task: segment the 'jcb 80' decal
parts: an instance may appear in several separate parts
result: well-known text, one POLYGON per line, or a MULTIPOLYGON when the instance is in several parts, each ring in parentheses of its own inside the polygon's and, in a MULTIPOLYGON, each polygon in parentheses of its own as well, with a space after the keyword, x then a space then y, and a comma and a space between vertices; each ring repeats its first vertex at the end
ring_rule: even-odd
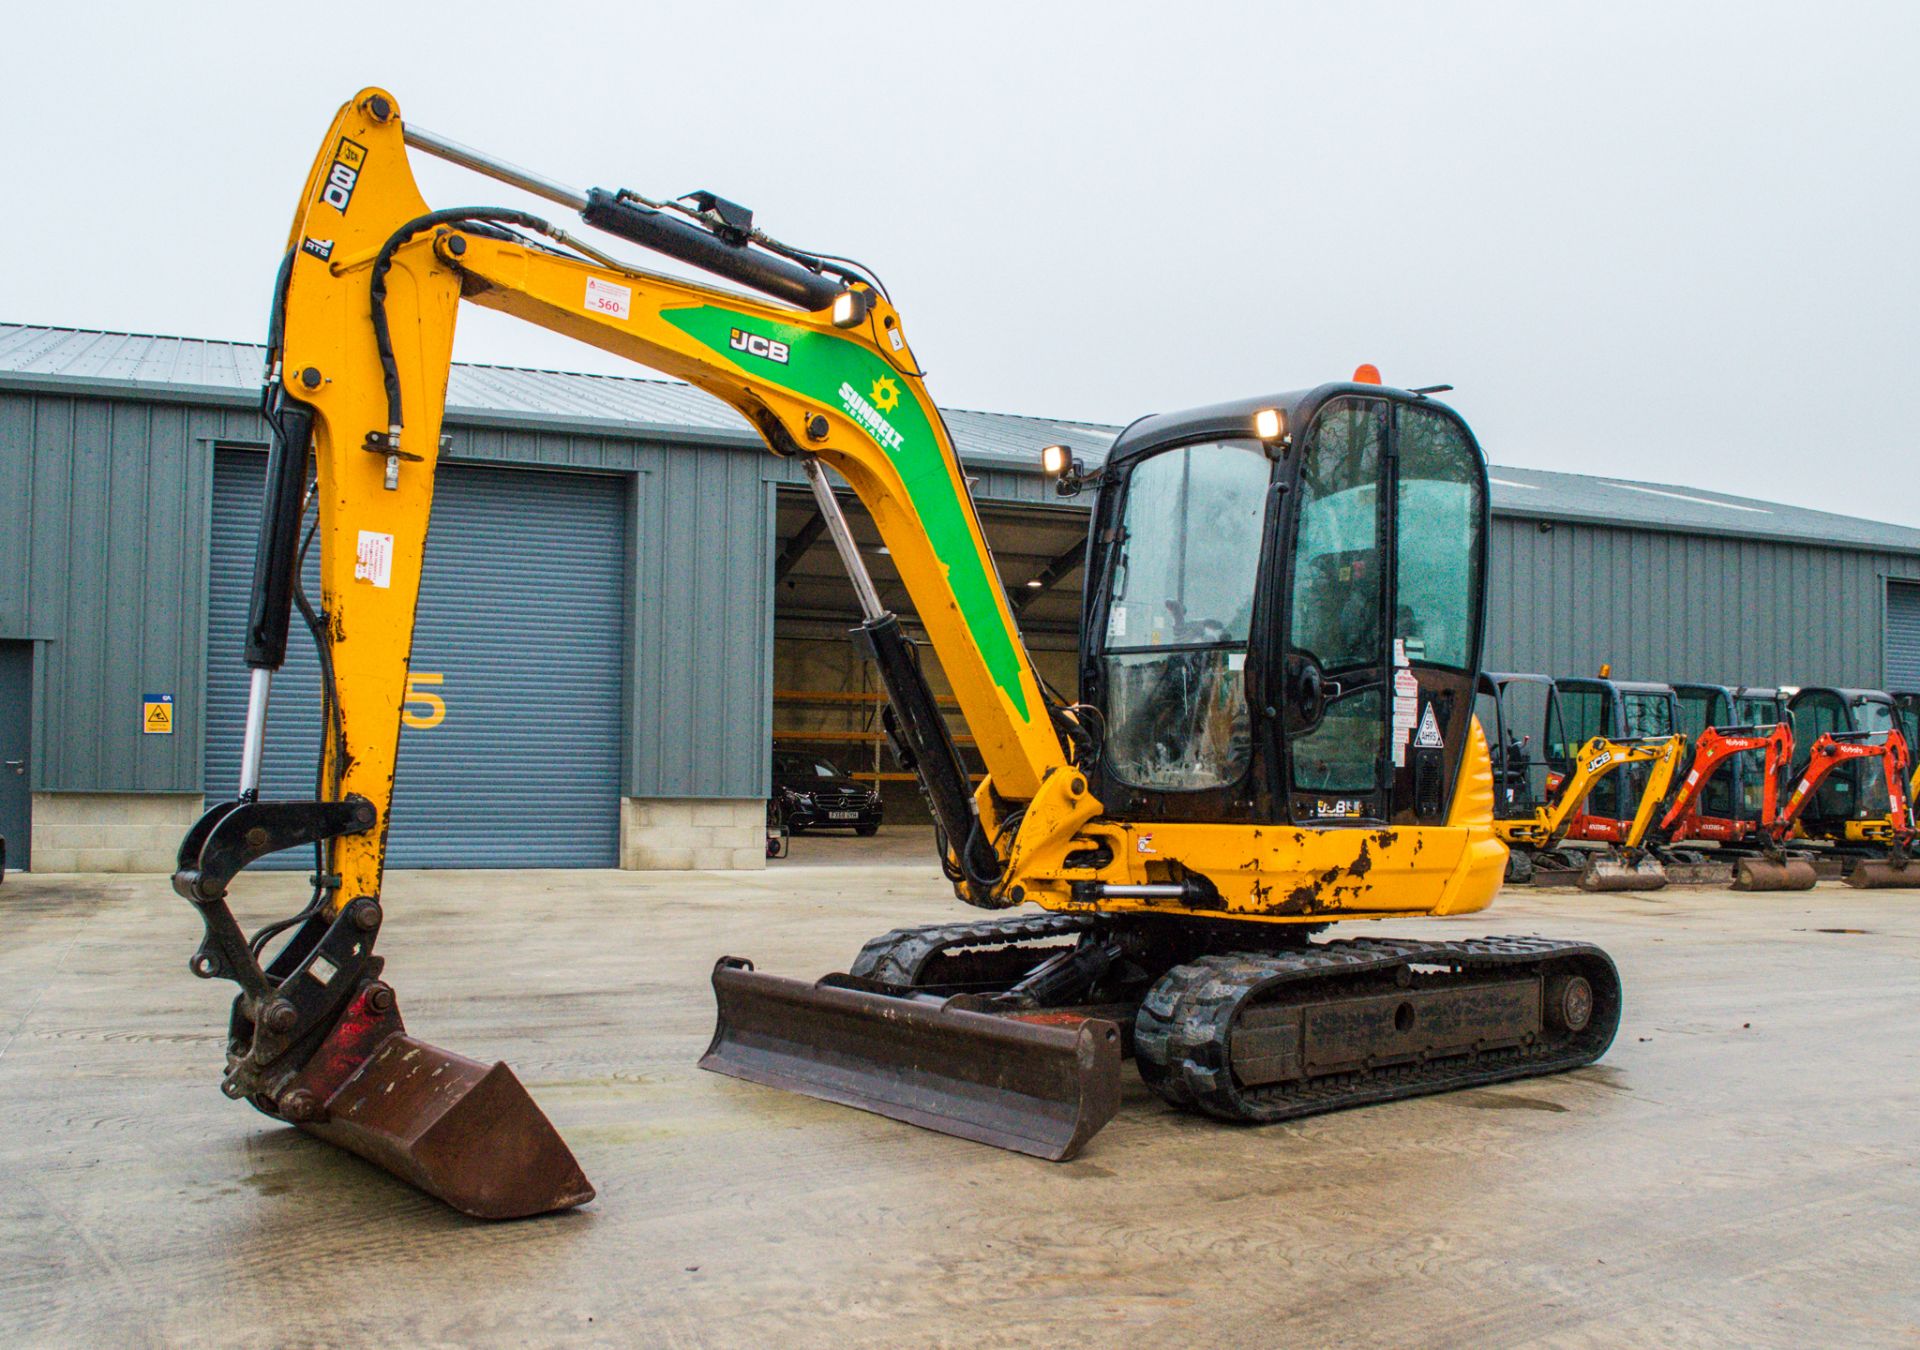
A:
POLYGON ((347 211, 365 163, 367 153, 366 148, 342 136, 318 199, 343 214, 347 211))

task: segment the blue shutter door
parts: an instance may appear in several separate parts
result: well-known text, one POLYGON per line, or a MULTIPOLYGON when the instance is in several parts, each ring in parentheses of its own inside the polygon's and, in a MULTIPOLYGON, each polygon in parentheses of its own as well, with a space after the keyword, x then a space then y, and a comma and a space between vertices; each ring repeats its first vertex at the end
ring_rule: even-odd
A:
MULTIPOLYGON (((442 699, 445 713, 433 727, 406 726, 402 734, 388 857, 391 867, 611 867, 617 865, 626 615, 627 485, 618 477, 445 465, 439 473, 412 659, 416 690, 442 699)), ((248 677, 241 655, 265 456, 223 449, 216 457, 211 543, 206 781, 209 800, 230 797, 237 774, 248 677)), ((262 788, 265 796, 312 798, 318 737, 318 675, 311 642, 296 612, 287 665, 275 679, 262 788)), ((261 863, 306 869, 312 856, 301 851, 261 863)), ((318 603, 317 559, 309 557, 305 584, 318 603)), ((410 712, 431 719, 431 702, 415 701, 410 712)))
POLYGON ((1886 676, 1889 688, 1920 693, 1920 583, 1888 582, 1886 646, 1886 676))

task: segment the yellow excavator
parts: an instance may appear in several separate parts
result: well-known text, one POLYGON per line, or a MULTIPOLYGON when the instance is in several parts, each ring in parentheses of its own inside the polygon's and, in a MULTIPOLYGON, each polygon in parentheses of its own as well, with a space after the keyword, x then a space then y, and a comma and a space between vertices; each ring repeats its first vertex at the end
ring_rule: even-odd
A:
POLYGON ((853 636, 879 667, 896 754, 917 773, 938 825, 939 862, 975 920, 885 934, 842 974, 794 981, 726 956, 714 969, 719 1023, 704 1066, 1049 1158, 1070 1157, 1116 1110, 1124 1051, 1168 1102, 1232 1121, 1264 1121, 1570 1069, 1604 1054, 1620 1019, 1621 989, 1612 961, 1593 945, 1539 938, 1309 940, 1333 921, 1456 914, 1485 908, 1499 888, 1507 852, 1495 831, 1489 751, 1471 715, 1484 618, 1488 509, 1485 461, 1465 423, 1431 396, 1363 379, 1137 420, 1092 470, 1067 446, 1041 451, 1059 491, 1094 488, 1080 698, 1070 702, 1042 682, 1023 644, 954 449, 894 306, 869 270, 772 239, 743 207, 707 192, 673 200, 561 185, 409 124, 391 94, 368 88, 339 110, 301 191, 272 305, 265 404, 272 440, 245 656, 253 675, 239 788, 184 839, 174 885, 205 920, 193 973, 235 982, 224 1091, 378 1163, 471 1215, 507 1218, 580 1204, 594 1193, 569 1150, 505 1065, 484 1066, 410 1037, 374 952, 402 705, 459 303, 488 306, 688 381, 742 412, 775 454, 799 460, 866 615, 853 636), (325 733, 314 801, 265 801, 258 792, 267 703, 297 607, 320 652, 325 733), (411 175, 409 149, 453 162, 556 203, 602 233, 711 273, 747 292, 641 269, 528 210, 426 205, 411 175), (974 788, 898 617, 884 608, 852 542, 829 470, 864 504, 889 549, 988 771, 974 788), (270 851, 320 850, 311 904, 249 935, 226 903, 236 873, 270 851), (298 586, 303 534, 320 547, 320 596, 298 586))
POLYGON ((1575 880, 1583 890, 1597 892, 1663 889, 1668 879, 1662 863, 1645 848, 1645 842, 1679 770, 1688 739, 1680 734, 1617 738, 1594 735, 1563 759, 1549 760, 1548 736, 1560 726, 1553 680, 1546 676, 1489 672, 1480 677, 1476 712, 1484 727, 1492 727, 1495 786, 1495 830, 1510 850, 1506 876, 1510 882, 1575 880), (1633 810, 1618 838, 1602 849, 1565 850, 1560 847, 1597 785, 1634 763, 1650 766, 1633 810), (1532 694, 1531 704, 1546 713, 1537 728, 1543 743, 1538 754, 1531 753, 1533 733, 1518 730, 1512 706, 1516 692, 1532 694), (1545 772, 1544 792, 1535 792, 1535 779, 1545 772))

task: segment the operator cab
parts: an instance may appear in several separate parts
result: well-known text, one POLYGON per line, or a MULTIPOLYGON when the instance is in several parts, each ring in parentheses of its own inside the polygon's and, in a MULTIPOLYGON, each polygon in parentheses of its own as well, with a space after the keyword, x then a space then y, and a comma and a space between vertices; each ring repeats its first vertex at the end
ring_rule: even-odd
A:
MULTIPOLYGON (((1842 739, 1851 737, 1884 743, 1887 732, 1895 727, 1899 716, 1891 696, 1878 690, 1807 686, 1793 695, 1788 704, 1794 739, 1793 777, 1797 779, 1808 766, 1812 747, 1822 734, 1831 733, 1842 739)), ((1839 765, 1823 782, 1802 814, 1809 832, 1842 829, 1847 821, 1875 819, 1892 811, 1884 763, 1874 758, 1839 765)))
POLYGON ((1454 411, 1421 395, 1373 384, 1329 384, 1311 391, 1144 418, 1122 432, 1099 473, 1083 613, 1082 694, 1106 719, 1102 755, 1090 775, 1095 793, 1117 814, 1136 820, 1324 825, 1444 823, 1468 734, 1480 648, 1489 514, 1485 462, 1470 431, 1454 411))
MULTIPOLYGON (((1554 681, 1561 705, 1564 739, 1554 753, 1570 762, 1584 742, 1598 735, 1619 741, 1671 736, 1680 728, 1681 704, 1672 685, 1604 678, 1565 677, 1554 681)), ((1597 783, 1584 806, 1587 814, 1604 819, 1625 819, 1634 813, 1629 803, 1637 804, 1651 774, 1650 764, 1631 764, 1597 783)))
POLYGON ((1566 743, 1554 681, 1545 675, 1491 672, 1480 675, 1475 713, 1489 741, 1495 788, 1495 816, 1500 819, 1524 819, 1553 800, 1557 787, 1572 776, 1574 760, 1555 753, 1566 743))
MULTIPOLYGON (((1702 732, 1709 728, 1724 732, 1740 729, 1764 731, 1786 720, 1785 699, 1776 688, 1679 683, 1674 686, 1679 708, 1679 729, 1696 746, 1702 732)), ((1723 819, 1759 821, 1764 785, 1764 762, 1752 755, 1734 755, 1717 766, 1700 792, 1700 810, 1704 816, 1723 819)))
POLYGON ((1895 706, 1899 726, 1910 753, 1920 764, 1920 691, 1894 691, 1891 696, 1895 706))

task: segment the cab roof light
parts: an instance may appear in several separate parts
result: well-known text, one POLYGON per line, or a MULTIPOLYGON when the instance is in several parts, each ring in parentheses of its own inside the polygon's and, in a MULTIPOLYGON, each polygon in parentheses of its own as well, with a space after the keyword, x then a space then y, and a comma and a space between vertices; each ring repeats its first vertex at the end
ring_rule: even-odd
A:
POLYGON ((1351 382, 1359 384, 1381 385, 1383 381, 1379 370, 1373 363, 1362 363, 1354 371, 1351 382))

